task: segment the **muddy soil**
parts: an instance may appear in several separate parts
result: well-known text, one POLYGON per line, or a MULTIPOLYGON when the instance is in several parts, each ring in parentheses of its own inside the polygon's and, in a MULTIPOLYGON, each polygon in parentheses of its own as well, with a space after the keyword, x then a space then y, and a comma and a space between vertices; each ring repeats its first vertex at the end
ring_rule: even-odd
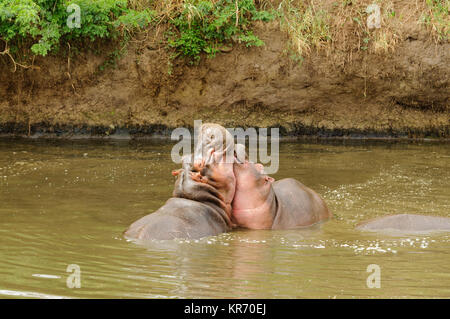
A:
POLYGON ((34 136, 50 135, 63 136, 79 135, 98 136, 143 136, 155 134, 167 135, 173 127, 192 127, 195 119, 217 122, 227 127, 280 127, 282 135, 301 136, 427 137, 450 138, 450 115, 448 78, 450 73, 450 47, 448 43, 436 44, 427 32, 418 26, 405 26, 400 40, 393 52, 380 55, 362 51, 352 53, 351 58, 336 59, 338 53, 331 50, 314 51, 300 63, 290 57, 287 35, 281 29, 278 22, 255 25, 255 33, 265 42, 265 46, 248 48, 238 44, 225 48, 214 58, 205 57, 197 64, 192 65, 181 59, 172 60, 161 42, 163 30, 153 30, 137 35, 124 50, 115 67, 110 65, 100 70, 117 46, 110 44, 97 45, 94 50, 79 53, 68 58, 63 54, 35 59, 33 68, 18 68, 15 73, 8 57, 0 56, 0 134, 14 134, 34 136))

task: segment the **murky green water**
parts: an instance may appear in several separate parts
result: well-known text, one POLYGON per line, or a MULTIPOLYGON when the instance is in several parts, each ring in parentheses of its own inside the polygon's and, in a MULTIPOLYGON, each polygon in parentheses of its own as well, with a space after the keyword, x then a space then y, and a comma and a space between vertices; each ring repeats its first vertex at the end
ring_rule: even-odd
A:
POLYGON ((115 298, 119 297, 208 298, 267 298, 436 297, 450 297, 450 234, 391 236, 358 232, 353 228, 357 222, 377 216, 395 213, 411 213, 430 214, 450 217, 450 144, 420 143, 413 144, 399 143, 281 143, 280 171, 274 178, 293 177, 322 194, 336 218, 317 230, 261 231, 238 231, 192 242, 177 241, 156 243, 144 248, 124 239, 121 234, 133 221, 159 208, 171 194, 174 180, 170 173, 177 165, 170 161, 171 144, 154 142, 32 141, 2 139, 0 145, 0 297, 54 297, 115 298), (367 288, 367 268, 369 264, 378 264, 381 270, 381 288, 367 288), (81 288, 67 288, 66 281, 69 275, 66 269, 69 264, 78 264, 81 270, 81 288))

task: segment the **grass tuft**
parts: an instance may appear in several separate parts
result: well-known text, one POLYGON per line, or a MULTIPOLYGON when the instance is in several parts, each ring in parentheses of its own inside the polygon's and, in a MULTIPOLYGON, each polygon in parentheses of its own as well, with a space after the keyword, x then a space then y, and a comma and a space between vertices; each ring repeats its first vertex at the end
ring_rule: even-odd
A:
POLYGON ((449 30, 450 22, 449 14, 450 2, 449 0, 425 0, 425 6, 423 12, 420 17, 420 23, 426 27, 431 33, 433 37, 437 43, 442 43, 448 41, 449 30))

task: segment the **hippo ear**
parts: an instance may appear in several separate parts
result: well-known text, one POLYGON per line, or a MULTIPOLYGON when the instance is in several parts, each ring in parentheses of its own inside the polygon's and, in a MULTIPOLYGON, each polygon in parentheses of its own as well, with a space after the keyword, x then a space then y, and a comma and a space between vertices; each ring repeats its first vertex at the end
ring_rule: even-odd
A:
POLYGON ((273 183, 275 181, 274 178, 271 177, 266 175, 265 177, 265 181, 271 183, 273 183))

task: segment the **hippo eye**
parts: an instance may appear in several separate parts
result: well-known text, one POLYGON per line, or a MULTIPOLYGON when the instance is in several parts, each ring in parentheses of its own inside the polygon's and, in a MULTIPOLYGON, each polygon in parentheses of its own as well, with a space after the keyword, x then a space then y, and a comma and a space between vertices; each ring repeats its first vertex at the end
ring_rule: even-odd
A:
POLYGON ((213 135, 211 135, 211 139, 214 139, 215 136, 213 135))

